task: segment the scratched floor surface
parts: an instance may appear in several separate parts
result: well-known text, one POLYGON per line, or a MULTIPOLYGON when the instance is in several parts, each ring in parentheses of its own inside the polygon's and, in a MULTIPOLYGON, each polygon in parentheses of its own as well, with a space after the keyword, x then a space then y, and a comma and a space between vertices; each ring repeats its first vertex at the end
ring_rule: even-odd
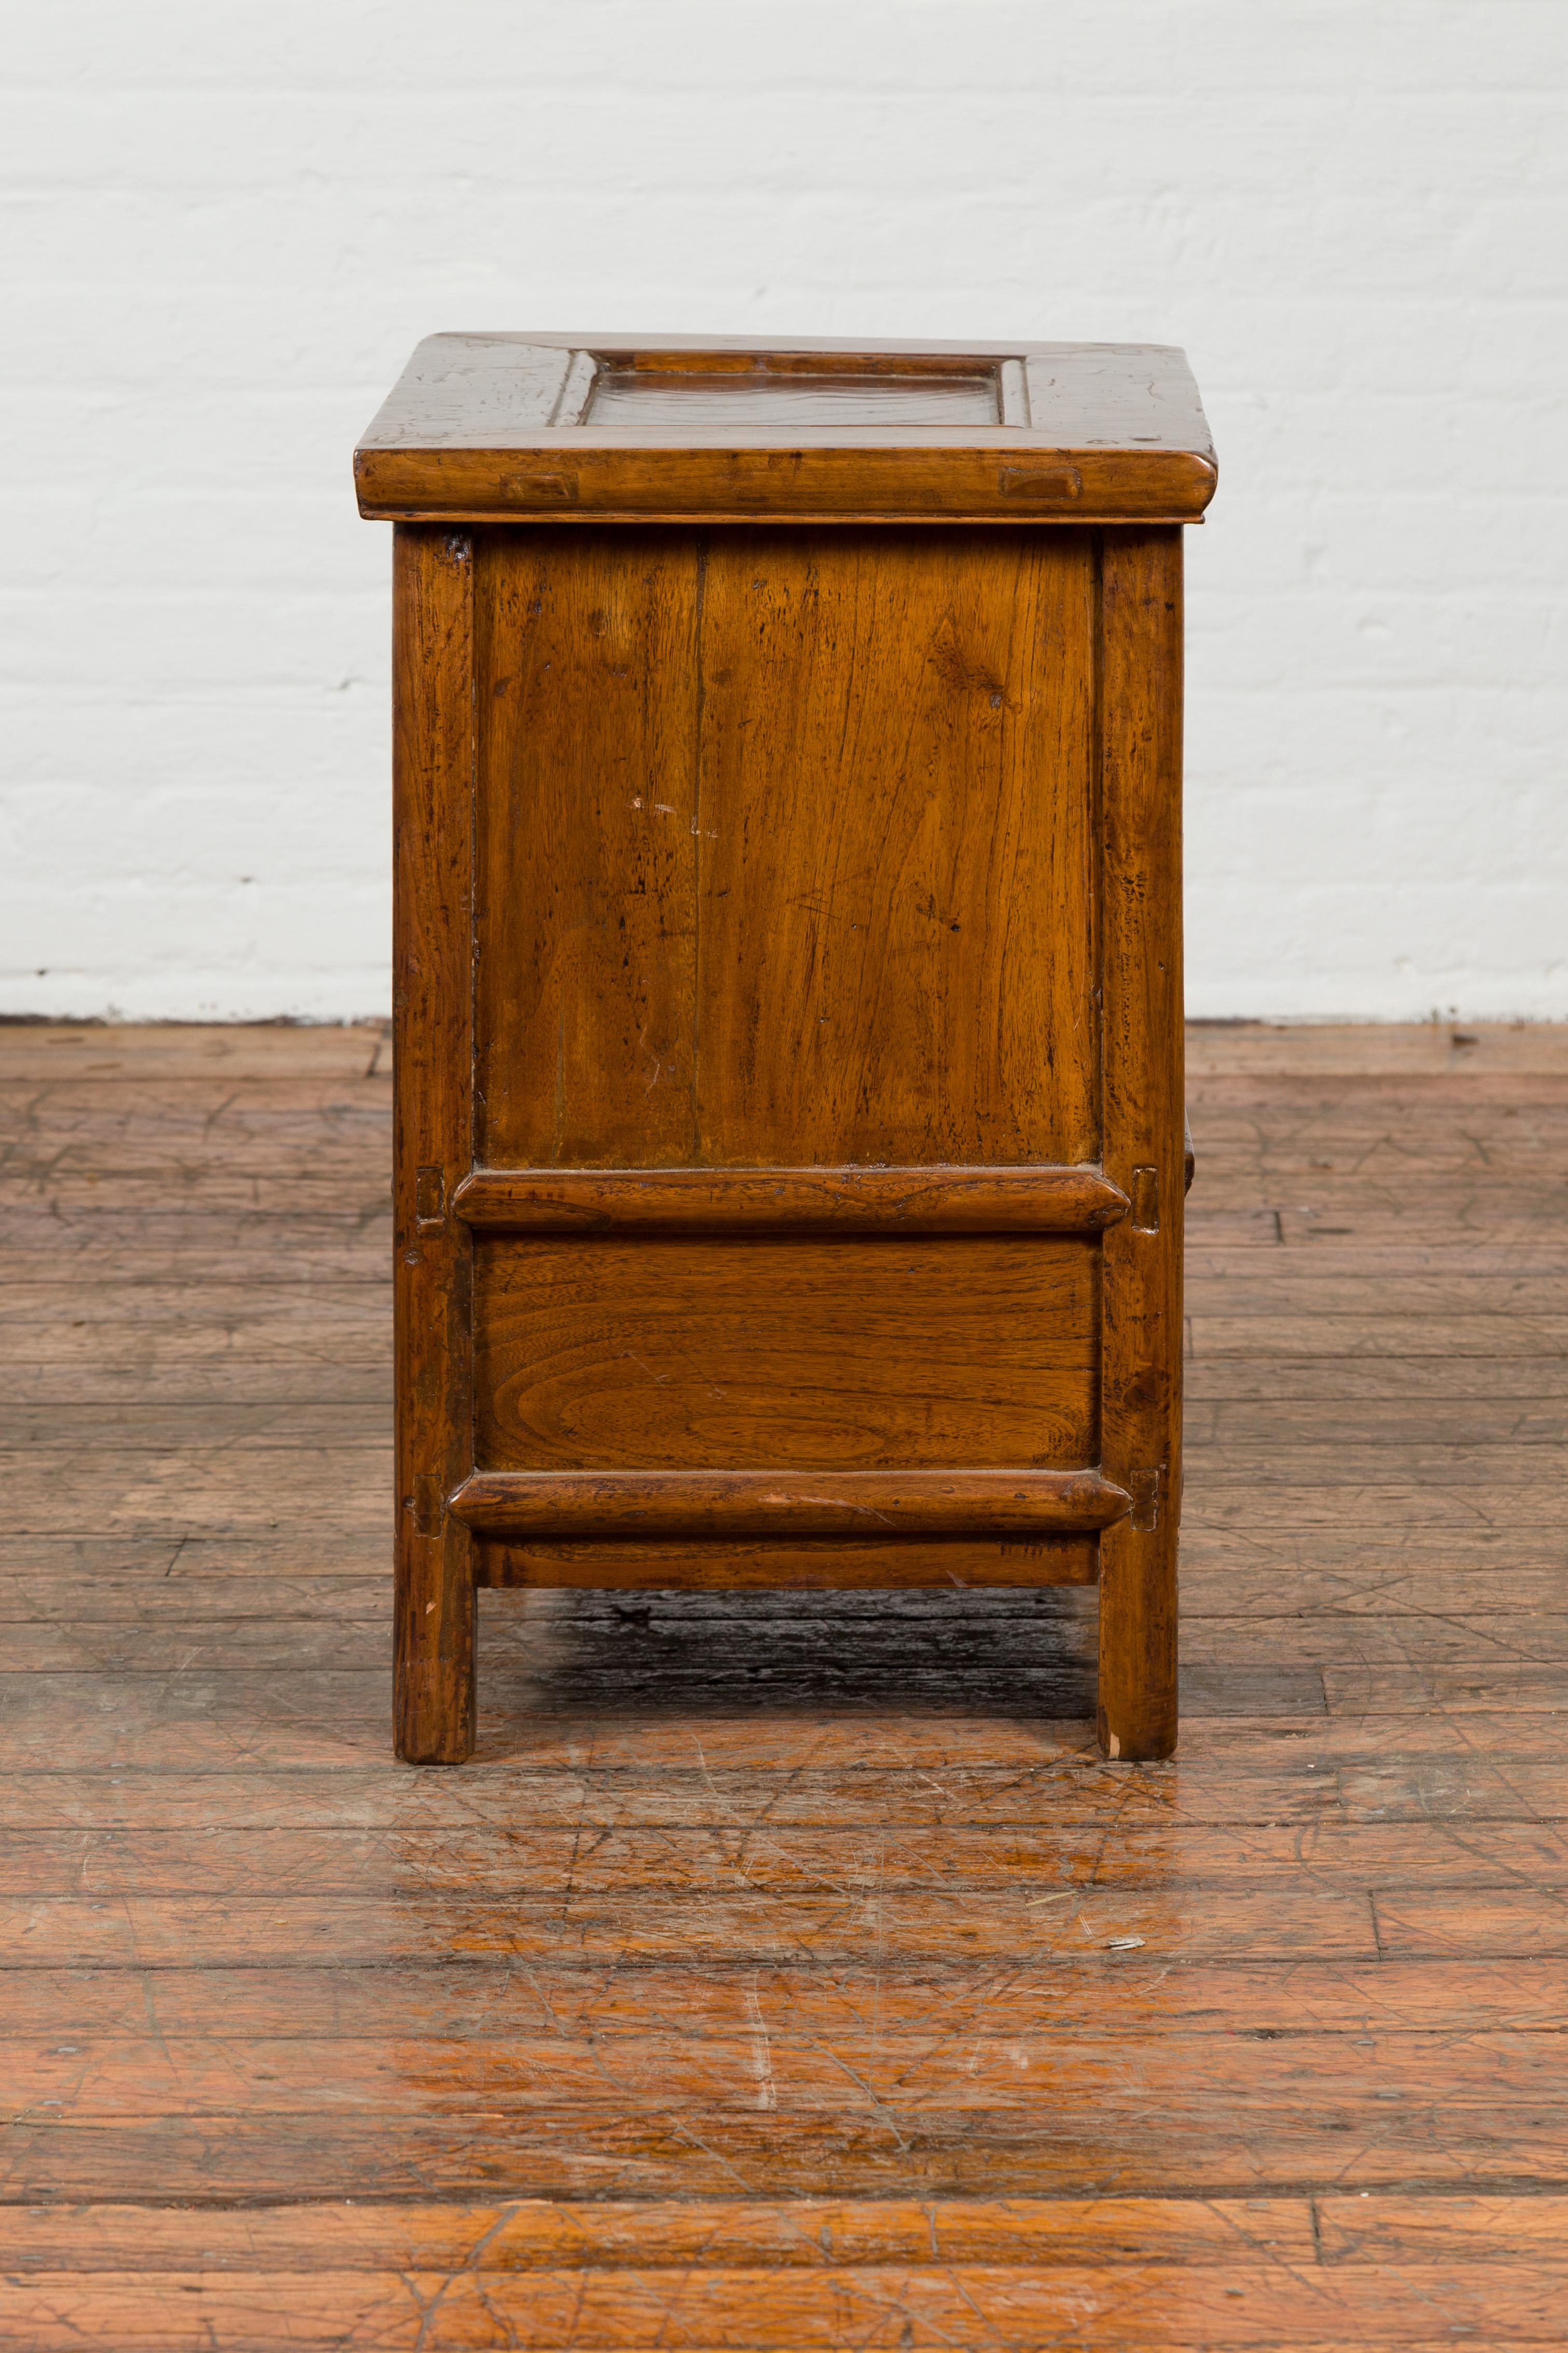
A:
POLYGON ((458 1773, 397 1768, 387 1749, 388 1082, 371 1032, 1 1031, 5 1654, 0 1687, 0 2094, 5 2107, 0 2344, 21 2348, 1319 2348, 1561 2345, 1568 2336, 1568 1031, 1194 1032, 1184 1747, 1168 1767, 1104 1767, 1089 1742, 1092 1629, 1080 1596, 483 1597, 480 1756, 458 1773))

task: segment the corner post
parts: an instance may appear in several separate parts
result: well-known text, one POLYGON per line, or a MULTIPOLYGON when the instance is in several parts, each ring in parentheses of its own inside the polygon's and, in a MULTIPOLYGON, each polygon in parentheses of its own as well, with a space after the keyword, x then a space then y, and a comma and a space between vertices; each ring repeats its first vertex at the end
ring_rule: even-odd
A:
POLYGON ((1136 1761, 1170 1756, 1177 1734, 1177 1527, 1181 1500, 1182 1281, 1184 1157, 1181 827, 1183 555, 1181 528, 1130 528, 1104 533, 1100 685, 1104 1172, 1130 1196, 1131 1213, 1106 1232, 1103 1255, 1100 1420, 1102 1473, 1133 1496, 1132 1512, 1100 1536, 1099 1737, 1107 1757, 1136 1761))
POLYGON ((471 940, 475 751, 472 541, 469 535, 429 526, 396 525, 394 542, 394 796, 395 1294, 396 1540, 394 1716, 396 1754, 410 1763, 460 1763, 472 1753, 475 1720, 475 1613, 473 1538, 446 1502, 473 1470, 470 1316, 472 1248, 468 1228, 452 1213, 452 1197, 473 1164, 471 940))

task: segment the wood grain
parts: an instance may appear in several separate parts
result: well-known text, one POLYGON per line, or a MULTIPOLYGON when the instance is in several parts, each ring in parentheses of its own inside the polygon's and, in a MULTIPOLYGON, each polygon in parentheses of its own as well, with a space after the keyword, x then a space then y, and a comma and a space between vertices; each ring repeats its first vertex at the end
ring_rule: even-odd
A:
POLYGON ((660 1170, 478 1170, 459 1186, 453 1205, 465 1222, 480 1230, 578 1233, 658 1230, 826 1233, 889 1231, 905 1234, 1017 1231, 1095 1234, 1127 1213, 1127 1198, 1095 1168, 1050 1166, 964 1168, 928 1166, 913 1167, 826 1166, 719 1171, 692 1167, 660 1170))
POLYGON ((486 1470, 848 1471, 982 1465, 1088 1467, 1096 1458, 1098 1261, 1092 1244, 1074 1240, 681 1239, 657 1235, 630 1239, 484 1240, 476 1255, 475 1384, 478 1461, 486 1470))
POLYGON ((949 1537, 929 1541, 902 1536, 895 1543, 798 1537, 748 1541, 731 1535, 705 1541, 646 1541, 622 1535, 616 1542, 569 1539, 480 1543, 476 1574, 481 1587, 711 1590, 812 1589, 828 1597, 864 1588, 880 1593, 885 1607, 904 1592, 931 1588, 940 1591, 1001 1587, 1024 1590, 1064 1584, 1092 1586, 1099 1577, 1099 1542, 1093 1537, 1043 1534, 1027 1538, 949 1537))
POLYGON ((1098 1153, 1099 1079, 1089 906, 1089 719, 1093 670, 1094 566, 1090 534, 773 533, 713 543, 704 581, 700 897, 703 1139, 707 1156, 721 1164, 1091 1162, 1098 1153))
MULTIPOLYGON (((545 1894, 721 1886, 798 1890, 854 1885, 879 1845, 874 1792, 815 1808, 817 1818, 717 1830, 700 1820, 701 1808, 626 1808, 633 1820, 604 1820, 596 1788, 580 1789, 576 1819, 562 1820, 563 1797, 546 1783, 534 1795, 543 1820, 515 1823, 498 1852, 491 1820, 477 1830, 453 1825, 438 1855, 410 1855, 402 1838, 366 1830, 253 1825, 246 1852, 236 1856, 227 1833, 4 1830, 6 1886, 16 1894, 266 1893, 287 1867, 300 1894, 537 1890, 545 1894), (580 1830, 598 1832, 588 1853, 579 1851, 580 1830)), ((1341 1819, 1299 1813, 1285 1824, 1245 1820, 1246 1798, 1221 1825, 1183 1818, 1106 1826, 1068 1805, 1059 1826, 1049 1815, 1054 1791, 1036 1789, 1033 1813, 1021 1806, 975 1823, 956 1805, 934 1824, 900 1814, 899 1870, 904 1885, 1100 1889, 1187 1882, 1228 1888, 1289 1886, 1302 1866, 1324 1887, 1373 1891, 1398 1901, 1485 1888, 1511 1897, 1527 1879, 1534 1893, 1568 1887, 1568 1836, 1560 1826, 1494 1817, 1482 1841, 1468 1822, 1341 1819)), ((738 1804, 768 1793, 731 1781, 738 1804)))
POLYGON ((480 798, 478 1007, 481 1155, 489 1166, 733 1165, 1091 1163, 1098 1149, 1099 1081, 1089 895, 1093 554, 1085 533, 911 541, 907 534, 758 534, 696 545, 679 534, 540 533, 479 542, 480 798))
POLYGON ((1068 2069, 1079 2037, 1121 2043, 1123 2065, 1135 2066, 1140 2042, 1175 2031, 1245 2057, 1247 2041, 1278 2041, 1305 2031, 1341 2036, 1420 2034, 1448 2038, 1478 2029, 1550 2034, 1557 2025, 1563 1966, 1552 1958, 1472 1959, 1252 1957, 1243 1968, 1223 1956, 1190 1962, 1178 1972, 1094 1953, 1022 1957, 1007 1971, 1007 2007, 1000 2028, 994 1968, 977 1958, 936 1974, 927 1967, 880 1966, 868 1955, 830 1973, 801 1956, 756 1971, 696 1970, 681 1961, 633 1972, 558 1957, 546 1971, 521 1972, 505 1956, 405 1963, 398 1970, 347 1970, 310 1959, 205 1967, 176 1960, 154 1972, 40 1967, 10 1972, 0 2031, 8 2043, 51 2046, 61 2039, 110 2043, 148 2035, 352 2038, 384 2043, 418 2036, 476 2059, 515 2036, 588 2041, 649 2031, 653 2019, 671 2039, 719 2037, 791 2033, 833 2049, 841 2036, 865 2033, 869 2015, 905 2037, 1005 2040, 1009 2032, 1056 2038, 1060 2065, 1068 2069))
MULTIPOLYGON (((510 2273, 568 2264, 624 2268, 686 2263, 824 2270, 848 2263, 1222 2263, 1247 2256, 1313 2263, 1310 2204, 1305 2199, 1221 2200, 1154 2199, 991 2201, 828 2200, 551 2203, 293 2207, 247 2214, 155 2212, 135 2207, 27 2212, 10 2208, 0 2218, 0 2254, 7 2270, 134 2270, 155 2254, 159 2267, 243 2272, 391 2269, 510 2273)), ((1434 2202, 1379 2200, 1372 2223, 1387 2231, 1434 2202)), ((1479 2229, 1483 2208, 1500 2216, 1526 2201, 1458 2201, 1479 2229)), ((1538 2237, 1531 2252, 1548 2256, 1538 2237)), ((1550 2213, 1560 2201, 1539 2200, 1550 2213)))
POLYGON ((776 343, 764 349, 732 339, 663 338, 651 346, 611 336, 440 335, 426 339, 354 454, 354 474, 362 514, 447 520, 658 517, 700 522, 765 518, 1032 521, 1044 512, 1083 522, 1136 519, 1197 521, 1215 487, 1214 451, 1184 356, 1171 347, 1053 343, 1001 347, 776 343))
POLYGON ((459 1762, 473 1747, 475 1654, 471 1541, 467 1528, 443 1503, 469 1466, 471 1247, 467 1229, 450 1214, 450 1195, 473 1163, 473 1052, 466 977, 471 922, 473 554, 468 537, 404 525, 395 536, 394 723, 395 1269, 394 1300, 396 1534, 395 1726, 399 1754, 415 1762, 459 1762))
POLYGON ((1181 1020, 1182 541, 1179 532, 1107 534, 1102 580, 1102 651, 1100 690, 1104 1025, 1104 1166, 1133 1203, 1130 1217, 1108 1231, 1103 1250, 1100 1435, 1104 1474, 1133 1496, 1133 1511, 1101 1539, 1099 1715, 1101 1739, 1109 1756, 1144 1759, 1170 1755, 1176 1739, 1176 1552, 1182 1493, 1182 1266, 1186 1140, 1181 1075, 1165 1046, 1181 1020))
POLYGON ((692 1155, 698 1134, 694 1100, 698 712, 697 638, 702 551, 689 537, 668 533, 538 533, 482 535, 477 543, 474 692, 479 732, 475 997, 478 1163, 500 1166, 679 1163, 692 1155))
POLYGON ((700 1469, 650 1472, 479 1471, 452 1493, 449 1508, 469 1526, 497 1536, 760 1537, 779 1527, 805 1538, 875 1529, 892 1536, 1029 1535, 1103 1528, 1127 1513, 1129 1497, 1092 1471, 905 1470, 894 1471, 714 1471, 700 1469))
MULTIPOLYGON (((695 2353, 720 2348, 948 2347, 961 2331, 975 2344, 1091 2343, 1100 2348, 1273 2346, 1301 2298, 1292 2267, 1235 2263, 1183 2274, 1176 2313, 1168 2273, 1081 2267, 1040 2274, 973 2264, 914 2272, 874 2266, 841 2271, 653 2269, 618 2274, 557 2269, 525 2273, 235 2273, 208 2284, 197 2274, 92 2274, 68 2287, 48 2273, 4 2294, 0 2319, 47 2353, 117 2327, 123 2344, 210 2348, 219 2327, 232 2344, 324 2342, 396 2353, 521 2343, 539 2348, 650 2348, 678 2340, 695 2353)), ((1412 2333, 1436 2310, 1475 2333, 1496 2316, 1483 2283, 1447 2295, 1442 2268, 1426 2266, 1400 2280, 1328 2274, 1315 2288, 1319 2353, 1393 2342, 1424 2353, 1455 2339, 1412 2333)), ((1562 2288, 1560 2272, 1521 2270, 1508 2298, 1507 2337, 1468 2334, 1463 2341, 1481 2348, 1551 2342, 1562 2288)))

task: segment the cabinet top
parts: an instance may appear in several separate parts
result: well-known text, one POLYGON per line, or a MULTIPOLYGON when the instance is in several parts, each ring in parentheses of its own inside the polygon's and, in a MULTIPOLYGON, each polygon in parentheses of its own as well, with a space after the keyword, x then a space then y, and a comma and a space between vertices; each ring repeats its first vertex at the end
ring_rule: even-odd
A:
POLYGON ((902 343, 501 333, 443 333, 422 342, 354 453, 361 514, 402 520, 745 521, 754 519, 1187 523, 1200 518, 1217 480, 1213 445, 1184 353, 1168 345, 902 343))

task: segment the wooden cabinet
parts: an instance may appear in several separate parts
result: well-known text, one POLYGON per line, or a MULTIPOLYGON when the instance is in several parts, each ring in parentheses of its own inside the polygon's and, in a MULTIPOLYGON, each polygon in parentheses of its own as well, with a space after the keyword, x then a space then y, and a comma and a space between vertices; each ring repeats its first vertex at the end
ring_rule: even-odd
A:
POLYGON ((458 1761, 473 1744, 475 1584, 889 1586, 1099 1581, 1101 1738, 1110 1756, 1157 1757, 1173 1746, 1184 1136, 1180 913, 1181 533, 1212 495, 1214 456, 1182 354, 1143 347, 775 346, 444 334, 423 344, 355 455, 362 512, 395 521, 397 1594, 396 1743, 409 1759, 458 1761))

